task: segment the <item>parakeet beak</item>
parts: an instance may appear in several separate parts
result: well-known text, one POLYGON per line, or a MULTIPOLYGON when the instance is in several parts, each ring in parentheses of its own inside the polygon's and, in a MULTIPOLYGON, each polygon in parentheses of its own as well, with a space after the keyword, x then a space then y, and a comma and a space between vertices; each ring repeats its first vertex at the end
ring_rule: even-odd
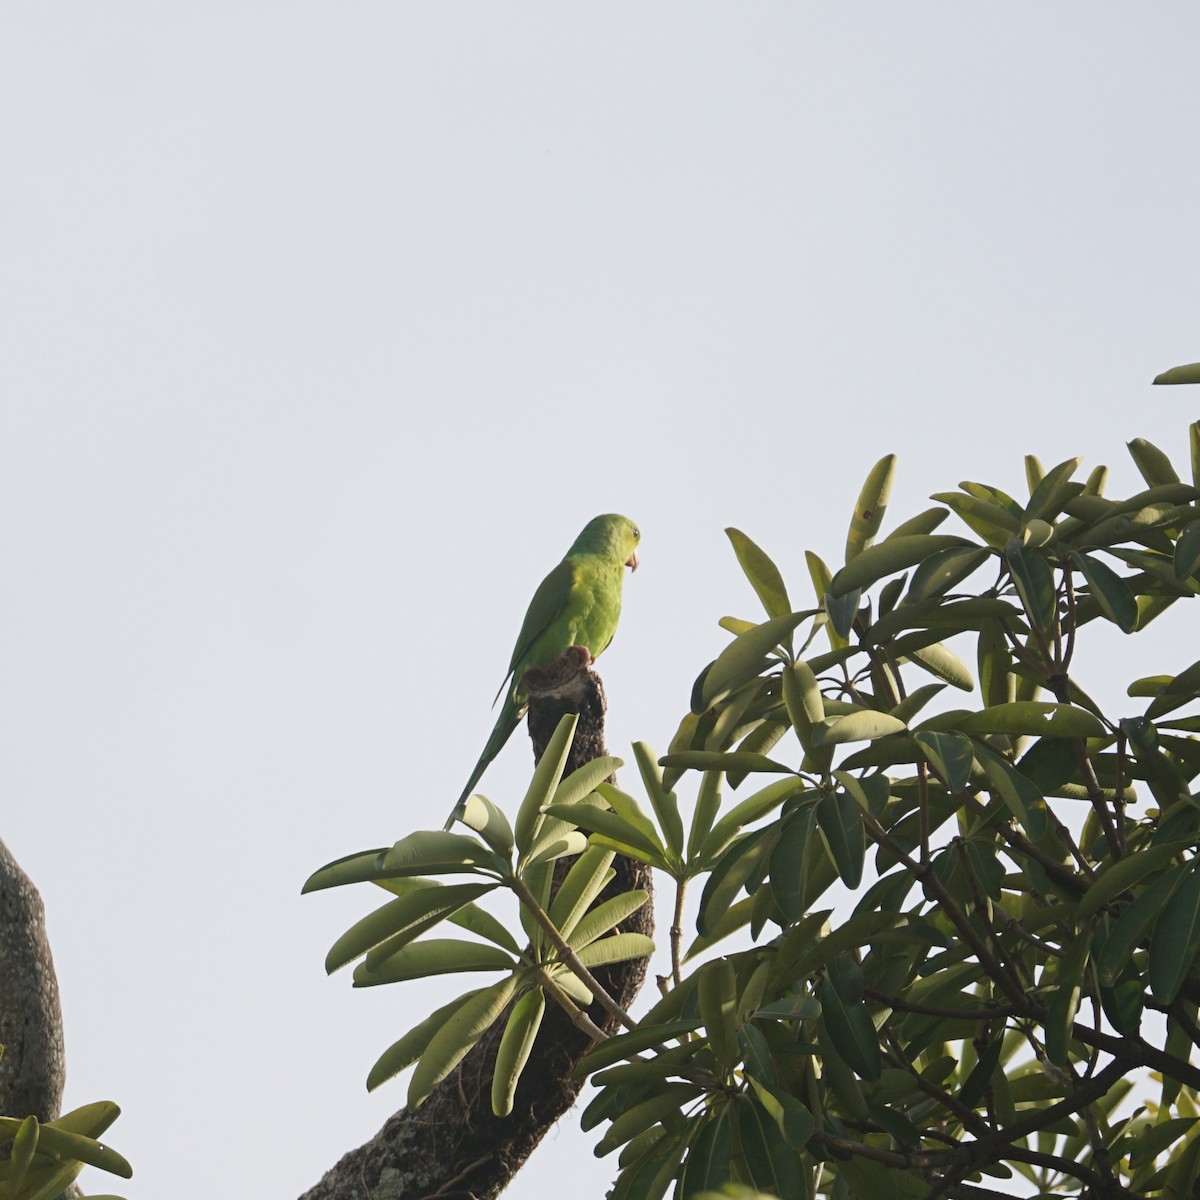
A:
POLYGON ((636 571, 638 564, 638 558, 635 550, 625 564, 634 571, 636 571))

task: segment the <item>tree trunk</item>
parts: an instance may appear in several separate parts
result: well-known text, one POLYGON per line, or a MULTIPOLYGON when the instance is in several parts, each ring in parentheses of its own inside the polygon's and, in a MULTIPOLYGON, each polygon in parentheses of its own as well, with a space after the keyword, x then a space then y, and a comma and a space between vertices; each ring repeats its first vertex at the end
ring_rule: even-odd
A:
POLYGON ((0 1114, 21 1117, 34 1115, 43 1123, 59 1117, 65 1071, 61 1015, 56 977, 45 929, 43 905, 39 893, 0 840, 0 1043, 4 1050, 0 1062, 0 1114))

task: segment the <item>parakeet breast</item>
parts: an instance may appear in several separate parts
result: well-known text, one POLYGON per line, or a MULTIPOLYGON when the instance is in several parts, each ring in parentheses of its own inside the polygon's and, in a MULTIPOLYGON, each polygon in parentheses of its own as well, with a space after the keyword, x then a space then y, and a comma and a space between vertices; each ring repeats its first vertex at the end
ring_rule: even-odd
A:
POLYGON ((545 667, 550 665, 568 645, 586 646, 594 657, 598 656, 612 640, 620 615, 624 565, 596 556, 580 556, 573 564, 573 578, 568 600, 559 616, 538 639, 529 656, 527 665, 545 667))

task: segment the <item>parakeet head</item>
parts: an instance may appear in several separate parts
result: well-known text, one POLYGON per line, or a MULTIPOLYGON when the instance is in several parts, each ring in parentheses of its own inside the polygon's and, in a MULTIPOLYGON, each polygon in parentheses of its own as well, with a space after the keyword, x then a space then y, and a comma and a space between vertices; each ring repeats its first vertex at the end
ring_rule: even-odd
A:
POLYGON ((637 550, 640 539, 640 531, 634 522, 619 514, 605 514, 594 518, 587 524, 574 543, 570 552, 598 553, 613 557, 636 571, 638 563, 637 550))

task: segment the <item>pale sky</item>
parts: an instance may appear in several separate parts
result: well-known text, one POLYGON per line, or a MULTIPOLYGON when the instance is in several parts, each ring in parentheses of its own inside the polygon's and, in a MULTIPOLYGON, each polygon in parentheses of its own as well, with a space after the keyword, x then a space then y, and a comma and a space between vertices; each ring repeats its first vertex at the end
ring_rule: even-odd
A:
MULTIPOLYGON (((442 822, 492 726, 491 702, 534 587, 596 512, 626 511, 645 534, 618 636, 602 661, 614 753, 642 738, 664 752, 698 671, 726 641, 717 618, 758 612, 721 530, 736 524, 776 556, 798 605, 809 602, 804 549, 837 559, 861 479, 884 452, 898 453, 897 520, 968 478, 1021 490, 1023 454, 1110 463, 1113 493, 1137 489, 1123 443, 1143 435, 1186 463, 1186 424, 1200 415, 1200 391, 1149 387, 1157 371, 1200 358, 1198 6, 1194 4, 358 4, 156 5, 9 5, 0 16, 0 155, 0 833, 43 893, 65 1007, 69 1106, 112 1097, 125 1111, 108 1138, 136 1167, 128 1185, 92 1173, 87 1186, 139 1199, 298 1195, 404 1102, 403 1080, 367 1096, 364 1076, 385 1046, 469 981, 357 991, 321 969, 327 946, 378 899, 370 888, 299 898, 303 879, 325 861, 442 822)), ((509 1194, 539 1200, 562 1189, 599 1200, 615 1169, 567 1117, 536 1154, 509 1194)), ((1108 640, 1083 684, 1124 712, 1124 679, 1197 657, 1196 614, 1174 613, 1156 645, 1108 640)), ((531 763, 520 733, 480 786, 511 808, 531 763)))

